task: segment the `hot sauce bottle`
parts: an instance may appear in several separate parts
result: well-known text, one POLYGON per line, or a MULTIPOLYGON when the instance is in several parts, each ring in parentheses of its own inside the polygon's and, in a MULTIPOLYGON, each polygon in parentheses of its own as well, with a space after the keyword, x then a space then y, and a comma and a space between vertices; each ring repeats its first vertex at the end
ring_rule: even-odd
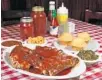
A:
POLYGON ((22 17, 20 21, 20 33, 22 40, 24 40, 28 38, 29 37, 33 37, 34 35, 34 28, 33 19, 30 17, 22 17))
POLYGON ((53 35, 57 35, 58 33, 58 26, 59 26, 56 16, 57 18, 57 15, 56 10, 53 10, 52 13, 52 20, 50 26, 50 34, 53 35))
POLYGON ((50 1, 49 4, 49 10, 48 15, 48 19, 51 23, 52 19, 52 11, 55 10, 55 1, 50 1))

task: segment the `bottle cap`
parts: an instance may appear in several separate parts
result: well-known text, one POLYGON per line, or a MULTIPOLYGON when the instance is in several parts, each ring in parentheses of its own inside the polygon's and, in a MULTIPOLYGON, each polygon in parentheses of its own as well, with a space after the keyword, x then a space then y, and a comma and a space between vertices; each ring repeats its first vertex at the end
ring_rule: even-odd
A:
POLYGON ((40 6, 36 6, 32 8, 32 11, 44 11, 44 7, 40 6))
POLYGON ((55 1, 50 1, 49 4, 49 10, 55 10, 55 1))
POLYGON ((22 17, 20 20, 20 22, 32 22, 33 21, 32 17, 22 17))
POLYGON ((49 4, 55 4, 55 1, 50 1, 49 4))
POLYGON ((62 3, 62 6, 57 9, 57 13, 68 14, 68 10, 64 5, 64 3, 62 3))

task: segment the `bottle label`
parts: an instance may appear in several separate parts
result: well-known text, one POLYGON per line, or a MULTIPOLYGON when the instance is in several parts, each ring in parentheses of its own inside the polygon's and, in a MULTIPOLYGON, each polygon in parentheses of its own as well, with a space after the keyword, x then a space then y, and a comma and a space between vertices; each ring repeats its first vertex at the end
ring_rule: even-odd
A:
POLYGON ((58 25, 57 27, 53 26, 50 26, 50 34, 53 35, 57 35, 58 33, 58 25))

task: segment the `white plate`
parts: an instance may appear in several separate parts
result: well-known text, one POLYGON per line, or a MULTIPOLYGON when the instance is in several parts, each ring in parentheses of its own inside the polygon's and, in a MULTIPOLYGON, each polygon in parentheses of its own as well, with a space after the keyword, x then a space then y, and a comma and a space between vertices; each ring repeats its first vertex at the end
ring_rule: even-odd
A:
POLYGON ((100 47, 100 45, 97 40, 91 39, 93 40, 90 40, 87 46, 86 48, 85 46, 85 50, 90 50, 95 51, 99 49, 100 47))
MULTIPOLYGON (((22 70, 13 68, 10 62, 9 58, 10 52, 11 52, 13 48, 11 49, 6 49, 3 53, 3 58, 7 65, 16 71, 20 72, 21 73, 26 74, 30 76, 36 77, 37 78, 50 79, 61 79, 72 78, 77 77, 84 73, 86 70, 86 66, 83 60, 82 60, 77 56, 72 54, 68 54, 74 56, 74 57, 78 57, 79 58, 79 62, 71 71, 71 72, 66 75, 60 76, 48 76, 44 75, 36 74, 22 70)), ((66 53, 67 53, 67 52, 66 51, 66 53)))
MULTIPOLYGON (((90 50, 95 51, 100 48, 100 43, 99 45, 98 41, 91 39, 93 40, 90 40, 86 47, 85 46, 84 50, 90 50)), ((75 51, 71 49, 73 48, 70 46, 64 46, 59 44, 58 41, 55 41, 54 44, 55 47, 59 49, 66 50, 68 50, 70 52, 74 52, 74 53, 79 51, 75 51)))
MULTIPOLYGON (((18 41, 22 43, 22 41, 21 40, 11 39, 7 39, 5 40, 1 40, 1 43, 7 41, 18 41)), ((1 44, 1 48, 4 48, 5 49, 10 47, 4 46, 1 44)), ((14 46, 15 46, 15 45, 14 44, 14 46)), ((11 47, 12 47, 12 46, 11 45, 11 47)))

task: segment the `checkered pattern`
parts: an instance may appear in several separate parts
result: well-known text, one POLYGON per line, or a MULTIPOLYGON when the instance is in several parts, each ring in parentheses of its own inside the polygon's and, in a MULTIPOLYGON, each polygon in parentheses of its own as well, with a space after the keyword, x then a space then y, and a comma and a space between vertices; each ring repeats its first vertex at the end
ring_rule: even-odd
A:
MULTIPOLYGON (((84 22, 72 19, 70 19, 70 21, 75 23, 76 25, 75 35, 78 31, 79 32, 88 31, 86 32, 90 33, 91 37, 98 41, 100 44, 100 48, 96 51, 100 54, 102 54, 102 27, 94 25, 84 22)), ((34 78, 34 77, 23 74, 20 73, 15 71, 7 66, 3 60, 2 58, 2 54, 1 56, 1 77, 2 75, 1 79, 4 80, 39 80, 41 79, 34 78)), ((102 80, 102 61, 99 62, 88 67, 87 68, 86 72, 85 72, 80 76, 80 80, 102 80)), ((12 26, 8 26, 1 28, 1 34, 2 40, 11 38, 15 39, 19 39, 20 41, 20 34, 19 25, 10 25, 12 26)), ((47 41, 48 39, 48 44, 46 45, 50 46, 53 46, 53 41, 57 39, 56 38, 51 36, 46 36, 47 41)), ((0 50, 3 51, 3 49, 0 50)))

